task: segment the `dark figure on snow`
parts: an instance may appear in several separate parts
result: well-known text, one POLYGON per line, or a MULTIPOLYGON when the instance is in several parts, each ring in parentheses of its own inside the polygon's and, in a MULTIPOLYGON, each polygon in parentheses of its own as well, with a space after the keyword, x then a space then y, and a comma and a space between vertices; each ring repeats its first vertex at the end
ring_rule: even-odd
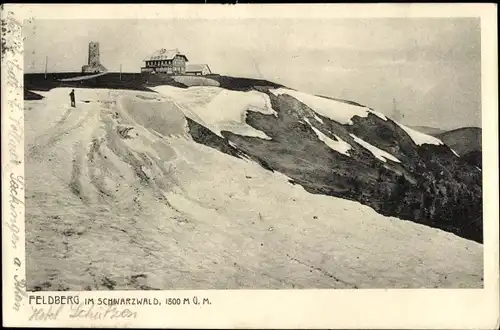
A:
POLYGON ((75 103, 75 99, 74 88, 69 95, 70 95, 71 105, 71 107, 76 107, 75 103))

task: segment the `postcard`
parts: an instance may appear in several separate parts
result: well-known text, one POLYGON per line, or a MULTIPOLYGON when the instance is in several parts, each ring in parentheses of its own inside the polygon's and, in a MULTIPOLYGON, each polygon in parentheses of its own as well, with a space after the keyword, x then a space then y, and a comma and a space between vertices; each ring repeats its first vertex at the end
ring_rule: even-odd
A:
POLYGON ((499 323, 498 130, 498 69, 496 4, 285 4, 275 5, 5 4, 2 8, 2 125, 3 317, 5 326, 56 327, 218 328, 419 328, 448 329, 497 328, 499 323))

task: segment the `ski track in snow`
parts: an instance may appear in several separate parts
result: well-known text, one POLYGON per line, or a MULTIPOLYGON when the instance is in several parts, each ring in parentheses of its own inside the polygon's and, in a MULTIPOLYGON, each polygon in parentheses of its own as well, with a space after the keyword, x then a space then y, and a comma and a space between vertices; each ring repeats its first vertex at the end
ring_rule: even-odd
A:
POLYGON ((194 142, 186 131, 185 111, 198 112, 189 105, 193 98, 180 102, 184 95, 172 95, 185 109, 170 101, 146 100, 152 93, 144 92, 76 89, 77 109, 69 108, 69 89, 60 88, 44 93, 42 100, 26 101, 30 109, 25 111, 25 136, 27 150, 44 150, 26 158, 26 272, 28 289, 47 290, 210 289, 376 288, 482 287, 483 246, 440 230, 378 214, 372 209, 359 203, 328 196, 308 194, 300 185, 291 185, 285 175, 265 170, 254 162, 233 157, 194 142), (149 111, 154 103, 160 108, 149 111), (134 98, 138 99, 138 105, 129 101, 134 98), (167 126, 158 124, 167 121, 167 126))

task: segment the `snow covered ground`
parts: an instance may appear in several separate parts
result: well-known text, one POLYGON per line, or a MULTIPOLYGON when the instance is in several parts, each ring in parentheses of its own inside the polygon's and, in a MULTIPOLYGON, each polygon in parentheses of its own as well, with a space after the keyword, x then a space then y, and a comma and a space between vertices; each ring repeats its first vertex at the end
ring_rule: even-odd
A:
POLYGON ((265 97, 254 93, 227 92, 214 87, 186 90, 158 87, 163 97, 147 92, 76 89, 77 109, 69 108, 69 89, 61 88, 44 93, 44 100, 26 101, 25 119, 26 167, 26 235, 27 277, 29 289, 47 290, 148 289, 204 289, 355 288, 482 287, 483 257, 482 245, 440 230, 382 215, 359 203, 332 197, 307 193, 301 186, 290 184, 284 175, 265 170, 256 163, 232 157, 193 141, 187 132, 185 115, 217 132, 228 127, 236 132, 259 135, 244 126, 244 111, 247 104, 269 115, 274 115, 265 97))
POLYGON ((173 76, 174 80, 187 86, 219 86, 220 84, 215 80, 201 76, 173 76))
POLYGON ((353 147, 344 141, 339 137, 335 135, 336 140, 338 141, 334 141, 324 134, 319 130, 313 126, 307 118, 304 118, 305 122, 307 122, 318 137, 323 142, 332 149, 347 156, 349 156, 349 155, 348 151, 353 147))
POLYGON ((91 79, 108 74, 108 72, 100 72, 102 73, 98 73, 91 75, 84 75, 75 77, 59 79, 61 81, 79 81, 91 79))
POLYGON ((354 139, 354 141, 362 146, 366 149, 370 151, 376 158, 384 162, 388 159, 398 163, 400 163, 400 161, 395 157, 387 152, 376 147, 371 144, 352 134, 349 135, 354 139))
POLYGON ((397 123, 399 127, 400 127, 411 137, 415 144, 420 145, 427 144, 442 145, 444 144, 441 140, 430 135, 425 134, 417 131, 413 129, 399 123, 397 123))
POLYGON ((183 89, 170 86, 158 86, 153 89, 162 95, 179 104, 181 109, 187 109, 186 115, 192 119, 199 122, 216 134, 223 138, 221 131, 225 130, 241 135, 261 138, 271 140, 265 133, 246 124, 246 111, 249 110, 276 116, 276 112, 272 109, 269 98, 266 94, 255 91, 245 92, 237 91, 233 91, 217 87, 192 87, 187 89, 183 89))
MULTIPOLYGON (((345 103, 338 101, 293 90, 285 88, 279 88, 270 91, 276 95, 288 94, 303 103, 316 112, 337 122, 346 125, 353 125, 352 119, 354 116, 367 117, 370 113, 376 115, 382 119, 387 120, 386 116, 369 108, 345 103)), ((396 124, 402 129, 411 137, 415 144, 420 145, 426 144, 443 145, 442 141, 434 137, 417 131, 399 123, 396 124)))
POLYGON ((388 119, 382 114, 365 107, 350 104, 306 93, 285 88, 279 88, 270 91, 274 94, 279 95, 286 94, 291 96, 303 103, 316 112, 341 124, 347 124, 352 125, 353 123, 351 119, 355 116, 366 117, 371 113, 379 117, 384 120, 388 119))

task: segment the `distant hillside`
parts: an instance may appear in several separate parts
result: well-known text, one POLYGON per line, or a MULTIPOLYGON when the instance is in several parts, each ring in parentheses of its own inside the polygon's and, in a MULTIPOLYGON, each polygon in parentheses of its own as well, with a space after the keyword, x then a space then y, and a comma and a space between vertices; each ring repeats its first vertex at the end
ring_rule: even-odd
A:
POLYGON ((436 136, 445 132, 447 131, 438 128, 426 126, 409 126, 409 127, 422 133, 434 136, 436 136))
POLYGON ((482 147, 481 140, 482 136, 482 132, 481 128, 475 127, 464 127, 439 134, 437 137, 460 155, 464 155, 472 151, 481 151, 482 147))

